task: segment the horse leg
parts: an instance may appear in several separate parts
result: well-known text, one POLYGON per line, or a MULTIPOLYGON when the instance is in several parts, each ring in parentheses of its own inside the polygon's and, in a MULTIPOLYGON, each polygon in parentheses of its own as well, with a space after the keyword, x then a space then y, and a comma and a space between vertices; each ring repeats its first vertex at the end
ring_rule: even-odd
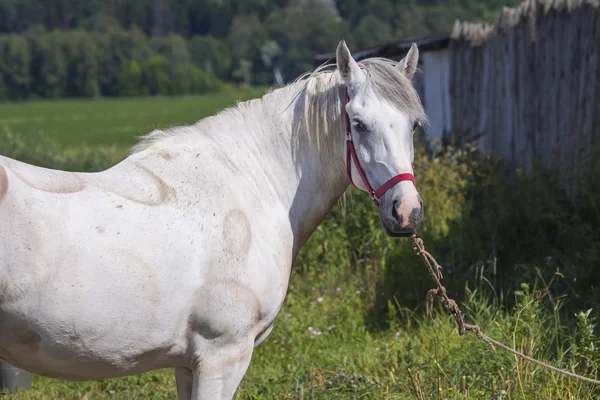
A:
POLYGON ((247 370, 251 360, 253 349, 253 342, 240 345, 230 345, 214 349, 214 351, 207 352, 208 356, 204 356, 197 362, 197 366, 193 372, 193 377, 192 400, 231 400, 247 370))
POLYGON ((191 400, 192 398, 193 378, 193 374, 189 369, 185 368, 175 368, 175 375, 176 379, 178 400, 191 400))

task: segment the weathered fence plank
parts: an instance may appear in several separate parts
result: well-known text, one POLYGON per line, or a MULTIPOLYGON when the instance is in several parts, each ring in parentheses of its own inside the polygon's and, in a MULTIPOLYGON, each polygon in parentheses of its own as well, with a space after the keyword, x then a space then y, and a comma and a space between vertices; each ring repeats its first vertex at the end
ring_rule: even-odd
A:
POLYGON ((585 174, 592 145, 600 143, 600 18, 600 0, 525 0, 518 7, 504 9, 496 24, 477 24, 457 21, 452 31, 450 45, 450 93, 454 133, 467 135, 480 134, 479 147, 486 152, 500 154, 511 167, 522 168, 529 173, 535 163, 561 171, 561 180, 569 194, 574 195, 579 178, 585 174))

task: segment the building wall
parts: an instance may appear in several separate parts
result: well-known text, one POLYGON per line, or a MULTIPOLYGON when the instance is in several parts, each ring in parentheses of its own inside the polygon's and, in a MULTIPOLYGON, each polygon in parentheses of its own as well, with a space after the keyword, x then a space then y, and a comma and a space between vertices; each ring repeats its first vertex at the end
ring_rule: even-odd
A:
POLYGON ((423 101, 426 112, 430 120, 430 125, 427 131, 427 137, 441 139, 443 134, 451 129, 451 109, 449 91, 450 68, 449 63, 450 57, 448 49, 442 49, 423 52, 420 57, 422 59, 423 101))

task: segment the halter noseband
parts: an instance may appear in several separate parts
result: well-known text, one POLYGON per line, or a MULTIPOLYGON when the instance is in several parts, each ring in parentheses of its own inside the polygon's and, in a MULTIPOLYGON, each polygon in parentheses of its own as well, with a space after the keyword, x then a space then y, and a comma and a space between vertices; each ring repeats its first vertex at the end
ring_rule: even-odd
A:
MULTIPOLYGON (((352 178, 351 163, 351 159, 353 160, 356 168, 364 184, 376 207, 379 208, 379 200, 384 193, 390 188, 396 184, 403 181, 412 181, 416 188, 416 180, 413 174, 409 173, 402 173, 392 177, 381 185, 377 190, 373 190, 367 179, 364 171, 361 166, 357 156, 351 133, 351 128, 348 114, 344 107, 346 126, 346 142, 347 146, 346 157, 346 169, 347 175, 353 185, 358 188, 352 178)), ((350 100, 348 94, 348 90, 346 87, 346 92, 345 103, 348 104, 350 100)))

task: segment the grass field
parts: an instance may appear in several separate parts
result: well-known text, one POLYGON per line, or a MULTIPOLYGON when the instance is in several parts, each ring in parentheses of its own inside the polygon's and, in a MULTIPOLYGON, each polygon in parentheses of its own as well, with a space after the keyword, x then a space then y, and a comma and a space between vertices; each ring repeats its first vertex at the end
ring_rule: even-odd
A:
MULTIPOLYGON (((343 219, 337 207, 307 243, 291 279, 289 292, 272 334, 254 353, 253 360, 235 399, 598 399, 599 388, 548 372, 500 351, 493 351, 470 335, 459 336, 451 319, 436 305, 429 317, 424 300, 429 283, 425 270, 413 254, 408 239, 392 240, 384 237, 375 212, 366 196, 355 194, 351 213, 343 219)), ((456 278, 456 283, 467 287, 461 302, 470 322, 479 324, 487 334, 545 362, 589 376, 597 375, 600 357, 597 352, 599 342, 594 329, 597 310, 563 311, 565 300, 563 278, 558 271, 546 280, 524 282, 516 291, 494 286, 489 275, 456 278)), ((82 101, 35 102, 16 104, 0 104, 0 131, 36 140, 40 131, 60 144, 54 147, 43 144, 36 151, 80 151, 87 143, 93 150, 115 145, 120 155, 135 142, 135 137, 156 128, 193 122, 241 99, 259 95, 264 89, 251 90, 196 97, 82 101)), ((453 157, 428 164, 421 160, 417 178, 428 211, 424 229, 434 255, 460 253, 466 244, 474 246, 465 232, 459 231, 463 204, 463 191, 453 157)), ((93 382, 72 383, 35 376, 31 391, 4 395, 3 399, 176 399, 172 370, 149 372, 138 376, 93 382)), ((10 150, 25 157, 28 145, 17 142, 10 150)), ((52 166, 62 166, 66 159, 55 158, 46 160, 52 166)), ((512 272, 528 277, 518 266, 512 272)), ((518 202, 527 201, 522 194, 518 202)))
POLYGON ((174 125, 191 124, 206 116, 214 114, 227 106, 234 105, 236 101, 255 97, 265 92, 263 88, 248 88, 201 96, 165 97, 121 99, 37 101, 22 103, 0 103, 0 129, 8 129, 26 137, 33 137, 41 132, 67 147, 92 146, 116 146, 121 153, 137 141, 137 137, 158 128, 166 128, 174 125))

